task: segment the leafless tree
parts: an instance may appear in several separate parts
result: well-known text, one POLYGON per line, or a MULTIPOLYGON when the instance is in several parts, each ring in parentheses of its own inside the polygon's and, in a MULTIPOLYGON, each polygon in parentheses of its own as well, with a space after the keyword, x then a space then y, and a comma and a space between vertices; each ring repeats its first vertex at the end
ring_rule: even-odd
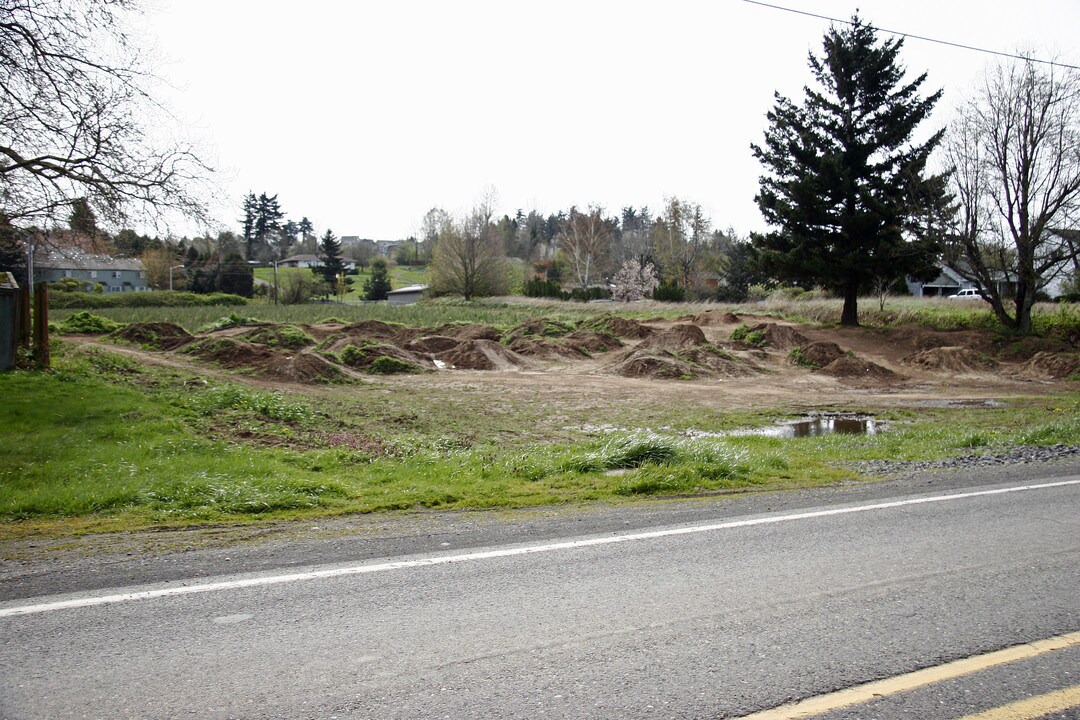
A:
POLYGON ((671 197, 666 202, 663 214, 657 218, 654 228, 657 255, 665 279, 677 281, 684 289, 692 286, 702 258, 711 240, 711 222, 705 215, 701 205, 671 197))
POLYGON ((583 288, 590 287, 598 278, 610 256, 612 240, 616 226, 616 220, 603 217, 603 209, 597 206, 591 206, 583 213, 572 207, 568 217, 561 221, 557 241, 559 249, 566 259, 577 283, 583 288))
POLYGON ((446 216, 436 241, 431 266, 431 285, 433 292, 441 294, 460 294, 468 301, 475 297, 501 294, 506 291, 508 278, 505 251, 491 221, 493 211, 490 199, 482 199, 461 221, 446 216))
POLYGON ((171 116, 150 94, 156 81, 127 24, 131 14, 138 11, 137 0, 0 0, 0 210, 18 225, 50 227, 69 215, 73 203, 84 198, 103 221, 116 225, 136 217, 163 221, 175 213, 202 218, 204 211, 198 188, 211 173, 189 144, 165 139, 165 128, 176 125, 171 116))
POLYGON ((955 253, 961 260, 955 269, 977 284, 1002 324, 1025 333, 1031 331, 1031 311, 1037 293, 1076 257, 1076 250, 1061 234, 1080 207, 1080 75, 1075 71, 1029 61, 998 65, 988 70, 980 89, 966 103, 950 131, 947 146, 948 159, 954 165, 953 188, 959 205, 955 253))

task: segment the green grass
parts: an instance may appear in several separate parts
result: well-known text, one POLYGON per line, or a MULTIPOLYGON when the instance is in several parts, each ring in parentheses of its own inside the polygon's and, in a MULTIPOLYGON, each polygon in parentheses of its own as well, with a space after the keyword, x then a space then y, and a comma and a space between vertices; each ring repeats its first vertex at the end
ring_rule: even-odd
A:
MULTIPOLYGON (((426 266, 403 266, 391 265, 389 269, 393 289, 397 289, 411 285, 428 283, 429 277, 426 266)), ((370 278, 371 274, 370 265, 357 274, 347 276, 353 282, 344 298, 345 302, 362 300, 364 282, 370 278)), ((273 283, 274 268, 270 267, 259 267, 254 270, 255 277, 269 283, 273 283)), ((311 269, 301 268, 278 267, 279 283, 283 280, 286 274, 299 272, 310 273, 311 269)))
POLYGON ((508 396, 494 388, 415 386, 407 380, 350 385, 347 390, 315 388, 303 395, 223 382, 206 383, 176 371, 150 368, 112 352, 79 350, 59 341, 54 348, 54 371, 43 373, 15 371, 0 374, 0 518, 7 520, 0 533, 62 532, 74 526, 99 530, 422 508, 480 508, 597 501, 614 502, 644 496, 725 492, 749 488, 789 488, 859 478, 845 463, 863 460, 929 460, 1014 444, 1080 443, 1080 396, 1014 402, 1005 407, 884 412, 891 431, 872 437, 838 435, 797 439, 719 435, 722 430, 767 424, 790 413, 782 408, 722 414, 692 405, 673 408, 661 398, 635 398, 622 404, 598 397, 590 407, 579 397, 508 396), (688 437, 690 428, 709 434, 688 437))

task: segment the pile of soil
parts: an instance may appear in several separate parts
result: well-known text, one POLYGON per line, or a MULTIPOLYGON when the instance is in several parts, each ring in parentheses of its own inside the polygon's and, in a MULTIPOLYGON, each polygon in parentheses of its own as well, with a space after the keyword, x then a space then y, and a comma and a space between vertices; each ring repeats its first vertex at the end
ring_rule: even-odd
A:
POLYGON ((1024 366, 1021 371, 1023 375, 1038 379, 1064 379, 1077 375, 1080 370, 1080 355, 1072 353, 1037 352, 1024 366))
POLYGON ((527 358, 492 340, 479 339, 464 342, 454 349, 437 355, 434 357, 447 365, 445 366, 455 369, 513 371, 530 365, 527 358))
POLYGON ((579 352, 585 351, 589 353, 601 353, 624 347, 623 342, 615 336, 605 333, 597 332, 590 330, 577 330, 566 337, 563 342, 568 347, 579 352))
POLYGON ((446 352, 455 348, 460 344, 460 340, 443 335, 426 335, 414 339, 408 342, 403 346, 406 350, 417 353, 434 354, 446 352))
POLYGON ((845 356, 845 352, 837 344, 829 342, 817 342, 799 346, 804 359, 812 363, 819 368, 823 368, 829 365, 835 361, 845 356))
POLYGON ((429 331, 426 331, 422 334, 429 334, 442 335, 463 341, 484 340, 496 341, 500 340, 502 333, 496 328, 484 325, 468 323, 449 323, 429 331))
POLYGON ((509 342, 521 337, 563 337, 573 332, 574 327, 562 322, 539 317, 527 319, 507 332, 501 339, 509 342))
POLYGON ((661 351, 666 350, 675 351, 687 349, 707 343, 707 339, 699 326, 691 324, 675 325, 668 330, 653 334, 646 338, 638 347, 639 351, 648 349, 661 351))
POLYGON ((314 339, 305 332, 296 326, 268 325, 257 327, 235 337, 253 344, 260 344, 282 349, 298 350, 315 344, 314 339))
POLYGON ((741 322, 740 317, 733 312, 727 311, 722 315, 721 319, 722 323, 727 324, 737 324, 741 322))
POLYGON ((582 353, 574 349, 571 345, 541 337, 531 336, 517 337, 507 346, 510 350, 525 357, 554 361, 569 357, 580 357, 582 353))
POLYGON ((750 328, 748 332, 759 332, 764 336, 767 345, 779 350, 786 350, 805 345, 809 342, 807 338, 793 328, 788 326, 771 323, 761 323, 750 328))
POLYGON ((815 372, 848 381, 868 383, 872 384, 893 382, 903 379, 900 375, 878 364, 862 359, 845 355, 837 359, 815 372))
POLYGON ((188 346, 185 351, 202 359, 211 361, 228 368, 244 368, 267 361, 274 353, 267 347, 254 345, 226 337, 209 337, 188 346))
POLYGON ((410 372, 426 372, 434 369, 430 356, 408 351, 392 344, 381 343, 372 345, 354 346, 353 350, 343 351, 340 356, 343 362, 349 366, 362 371, 367 371, 381 358, 390 358, 409 366, 410 372))
POLYGON ((383 341, 396 341, 401 339, 402 334, 413 335, 406 328, 379 321, 369 320, 344 326, 340 331, 344 334, 356 338, 383 341))
POLYGON ((286 355, 278 353, 263 364, 254 368, 255 374, 261 377, 291 382, 308 384, 330 382, 340 380, 342 376, 341 370, 336 366, 321 356, 311 353, 300 353, 293 355, 286 355))
POLYGON ((591 330, 624 339, 640 339, 648 337, 654 333, 653 329, 634 320, 612 315, 602 315, 580 324, 580 329, 591 330))
POLYGON ((907 365, 919 367, 929 370, 945 370, 959 373, 984 371, 994 369, 998 365, 993 359, 978 353, 967 347, 948 346, 950 347, 939 347, 923 350, 903 358, 901 362, 907 365))
POLYGON ((1004 344, 998 349, 997 356, 1003 360, 1022 361, 1029 361, 1035 358, 1040 353, 1058 354, 1075 352, 1075 348, 1063 339, 1052 337, 1045 337, 1028 336, 1015 339, 1001 340, 1004 344))
POLYGON ((666 379, 695 379, 701 375, 701 368, 695 366, 667 354, 653 354, 638 352, 634 352, 609 368, 612 373, 624 377, 637 378, 642 377, 666 379))
POLYGON ((166 351, 175 349, 193 342, 195 338, 183 328, 171 323, 132 323, 115 332, 113 336, 129 342, 136 343, 154 349, 166 351))

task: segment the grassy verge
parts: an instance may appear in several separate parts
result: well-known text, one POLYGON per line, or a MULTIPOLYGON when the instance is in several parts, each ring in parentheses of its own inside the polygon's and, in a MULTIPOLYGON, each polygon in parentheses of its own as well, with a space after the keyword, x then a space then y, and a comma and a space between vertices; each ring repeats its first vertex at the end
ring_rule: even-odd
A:
POLYGON ((0 373, 0 442, 0 535, 136 528, 417 508, 485 508, 595 501, 619 501, 648 496, 807 486, 860 477, 844 463, 880 459, 934 460, 992 446, 1080 442, 1080 396, 1028 400, 1000 408, 974 408, 885 413, 893 430, 877 437, 836 436, 796 439, 718 435, 722 430, 770 423, 786 409, 723 415, 692 407, 670 408, 661 398, 636 400, 633 407, 595 408, 584 426, 556 401, 493 397, 461 388, 447 390, 369 383, 299 395, 227 383, 209 383, 174 371, 149 368, 107 351, 77 351, 59 342, 52 373, 0 373), (715 435, 688 437, 690 429, 715 435))

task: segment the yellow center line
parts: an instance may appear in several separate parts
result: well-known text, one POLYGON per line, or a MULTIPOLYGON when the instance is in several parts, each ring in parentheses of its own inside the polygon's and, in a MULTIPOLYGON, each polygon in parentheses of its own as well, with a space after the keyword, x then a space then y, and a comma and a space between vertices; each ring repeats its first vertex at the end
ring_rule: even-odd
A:
POLYGON ((941 665, 861 685, 744 716, 741 720, 794 720, 813 716, 893 695, 927 685, 982 671, 986 669, 1036 657, 1047 653, 1080 646, 1080 631, 1042 640, 1018 645, 982 655, 966 658, 941 665))
POLYGON ((1072 687, 1052 692, 1041 696, 1030 698, 979 713, 967 716, 958 720, 1034 720, 1050 714, 1073 708, 1080 707, 1080 684, 1072 687))

